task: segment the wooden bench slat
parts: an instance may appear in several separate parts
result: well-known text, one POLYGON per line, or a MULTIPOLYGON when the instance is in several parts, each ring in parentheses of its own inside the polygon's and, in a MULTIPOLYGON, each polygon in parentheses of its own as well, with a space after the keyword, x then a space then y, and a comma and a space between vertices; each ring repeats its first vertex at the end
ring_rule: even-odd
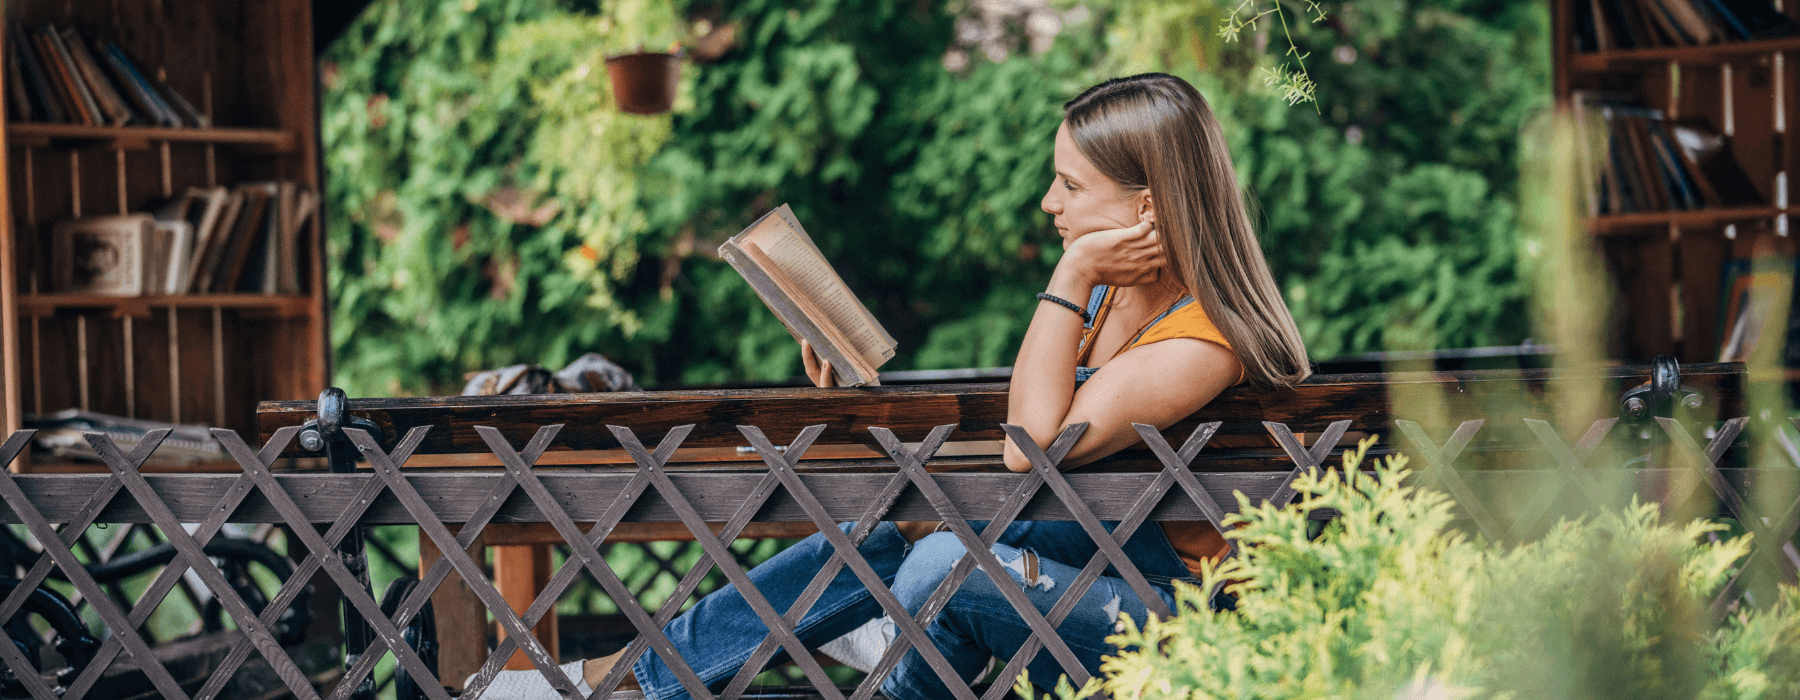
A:
MULTIPOLYGON (((867 427, 886 426, 904 439, 919 439, 937 425, 957 424, 952 440, 1001 440, 1008 390, 1006 383, 830 389, 797 388, 600 394, 350 399, 349 413, 372 420, 383 429, 387 445, 410 427, 428 425, 434 428, 418 452, 422 454, 488 453, 472 428, 477 425, 495 426, 510 440, 521 443, 543 425, 567 424, 552 450, 609 450, 621 447, 604 426, 624 425, 651 440, 677 425, 697 425, 683 447, 735 447, 747 444, 735 426, 756 424, 778 442, 791 439, 801 426, 823 423, 828 427, 819 444, 876 444, 867 427)), ((1529 411, 1548 416, 1551 394, 1599 379, 1608 398, 1649 379, 1648 366, 1562 370, 1496 370, 1315 376, 1291 391, 1235 387, 1172 429, 1184 435, 1202 422, 1225 421, 1218 435, 1267 437, 1261 421, 1285 423, 1297 430, 1310 430, 1338 420, 1350 420, 1352 432, 1388 432, 1395 417, 1424 418, 1415 414, 1395 416, 1391 409, 1395 399, 1434 393, 1442 397, 1442 415, 1499 417, 1497 413, 1529 411)), ((1727 416, 1741 415, 1743 364, 1684 364, 1681 381, 1709 398, 1708 410, 1727 416)), ((259 404, 260 430, 265 437, 280 427, 300 424, 316 415, 315 401, 280 401, 259 404)))

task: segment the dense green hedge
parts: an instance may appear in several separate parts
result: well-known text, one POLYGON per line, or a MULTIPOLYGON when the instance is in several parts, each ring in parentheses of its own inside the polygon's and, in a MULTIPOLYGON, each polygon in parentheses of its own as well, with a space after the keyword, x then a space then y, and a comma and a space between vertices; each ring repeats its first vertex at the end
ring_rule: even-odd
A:
POLYGON ((1525 336, 1522 281, 1517 278, 1517 132, 1547 96, 1546 10, 1533 0, 1422 0, 1325 5, 1326 22, 1291 22, 1318 88, 1319 104, 1290 107, 1255 78, 1271 62, 1266 23, 1228 44, 1216 32, 1229 8, 1203 0, 1101 1, 1042 55, 1020 50, 998 63, 977 55, 961 73, 943 67, 959 7, 895 0, 745 1, 719 7, 677 7, 664 0, 378 0, 328 52, 324 124, 331 212, 333 331, 339 383, 360 395, 453 391, 465 371, 517 362, 557 364, 595 349, 618 359, 648 386, 783 378, 798 373, 798 348, 732 271, 710 255, 717 243, 775 204, 789 202, 849 282, 902 343, 891 369, 1005 365, 1016 350, 1031 302, 1060 253, 1038 201, 1049 180, 1050 142, 1062 102, 1100 78, 1149 70, 1175 71, 1203 88, 1228 127, 1242 175, 1262 207, 1266 249, 1316 357, 1368 350, 1514 343, 1525 336), (689 15, 737 25, 739 47, 714 63, 686 65, 683 100, 673 116, 641 118, 613 111, 600 59, 606 55, 664 43, 689 15))

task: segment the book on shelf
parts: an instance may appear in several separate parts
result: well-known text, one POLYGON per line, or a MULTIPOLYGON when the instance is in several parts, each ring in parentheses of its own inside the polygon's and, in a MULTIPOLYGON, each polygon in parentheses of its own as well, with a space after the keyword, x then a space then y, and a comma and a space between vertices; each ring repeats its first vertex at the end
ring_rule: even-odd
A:
POLYGON ((113 296, 137 296, 145 293, 153 231, 153 217, 142 214, 93 217, 58 222, 52 229, 53 251, 53 282, 58 291, 113 296))
POLYGON ((822 359, 831 363, 838 386, 878 385, 878 367, 894 356, 897 343, 853 294, 784 203, 720 246, 719 254, 739 272, 794 337, 809 344, 822 359))
POLYGON ((1784 37, 1796 33, 1796 23, 1769 0, 1572 0, 1575 50, 1584 52, 1605 50, 1707 45, 1784 37))
POLYGON ((1791 312, 1794 299, 1795 261, 1778 255, 1730 259, 1722 263, 1720 277, 1720 362, 1747 362, 1768 337, 1783 344, 1778 349, 1784 366, 1800 366, 1800 318, 1791 312))
POLYGON ((8 90, 8 116, 15 121, 102 126, 142 125, 172 127, 207 127, 211 122, 165 81, 151 82, 133 59, 115 42, 90 39, 71 27, 24 28, 15 23, 8 30, 7 80, 20 83, 22 90, 8 90))
POLYGON ((18 24, 12 24, 9 28, 8 51, 9 57, 18 63, 30 104, 29 112, 18 117, 23 121, 42 121, 54 123, 64 122, 65 118, 56 96, 55 89, 37 56, 35 51, 31 48, 26 34, 18 24))
POLYGON ((1763 197, 1733 157, 1726 137, 1702 125, 1669 123, 1661 111, 1638 106, 1630 96, 1575 90, 1570 96, 1575 108, 1578 142, 1583 145, 1578 157, 1588 194, 1588 214, 1593 216, 1660 211, 1684 211, 1711 208, 1765 205, 1763 197))
POLYGON ((304 247, 316 233, 317 193, 295 182, 252 182, 233 188, 189 188, 151 214, 91 217, 60 222, 54 226, 54 286, 57 291, 126 296, 202 293, 303 294, 309 256, 304 247))

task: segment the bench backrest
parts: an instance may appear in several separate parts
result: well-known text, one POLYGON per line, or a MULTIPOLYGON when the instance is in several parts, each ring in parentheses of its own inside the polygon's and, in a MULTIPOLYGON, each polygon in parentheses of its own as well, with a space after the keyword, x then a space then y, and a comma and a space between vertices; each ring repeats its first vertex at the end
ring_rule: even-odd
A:
MULTIPOLYGON (((831 389, 797 388, 564 395, 351 399, 348 410, 381 426, 389 445, 411 426, 434 426, 418 454, 488 454, 488 448, 473 429, 477 425, 496 427, 515 444, 523 444, 541 425, 565 424, 552 450, 611 450, 621 447, 605 425, 625 425, 651 441, 677 425, 696 425, 684 447, 738 447, 748 444, 735 426, 756 425, 778 443, 792 438, 805 425, 826 425, 817 445, 877 445, 867 428, 885 426, 906 440, 920 439, 937 425, 957 424, 952 441, 1001 440, 1009 388, 1004 383, 831 389)), ((1555 414, 1552 403, 1577 391, 1595 391, 1605 415, 1618 415, 1620 393, 1649 379, 1648 365, 1572 370, 1494 370, 1315 376, 1291 391, 1234 387, 1167 432, 1184 436, 1201 422, 1223 421, 1213 444, 1223 447, 1274 447, 1263 422, 1284 423, 1296 432, 1317 431, 1334 422, 1348 420, 1350 433, 1392 435, 1396 418, 1446 423, 1486 417, 1492 426, 1513 416, 1544 417, 1555 414)), ((1743 416, 1743 364, 1700 364, 1681 366, 1681 383, 1705 397, 1704 409, 1713 416, 1743 416)), ((264 438, 280 427, 299 425, 317 413, 314 401, 262 402, 258 412, 264 438)))

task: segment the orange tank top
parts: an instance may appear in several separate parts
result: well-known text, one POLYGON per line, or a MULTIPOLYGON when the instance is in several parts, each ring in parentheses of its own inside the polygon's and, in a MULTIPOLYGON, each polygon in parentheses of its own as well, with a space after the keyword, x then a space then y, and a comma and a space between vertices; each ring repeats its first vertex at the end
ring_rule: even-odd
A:
MULTIPOLYGON (((1139 332, 1120 352, 1159 341, 1175 338, 1190 338, 1215 343, 1230 350, 1230 344, 1199 305, 1190 297, 1184 296, 1139 332)), ((1198 578, 1202 563, 1221 561, 1230 551, 1230 545, 1214 525, 1206 521, 1164 521, 1162 525, 1166 537, 1187 568, 1198 578)), ((1092 351, 1092 344, 1111 308, 1114 290, 1104 285, 1095 289, 1090 299, 1089 322, 1082 338, 1077 360, 1078 364, 1086 362, 1092 351)), ((1091 367, 1077 366, 1077 380, 1085 380, 1095 371, 1091 367)), ((1245 378, 1241 370, 1239 383, 1245 378)))

